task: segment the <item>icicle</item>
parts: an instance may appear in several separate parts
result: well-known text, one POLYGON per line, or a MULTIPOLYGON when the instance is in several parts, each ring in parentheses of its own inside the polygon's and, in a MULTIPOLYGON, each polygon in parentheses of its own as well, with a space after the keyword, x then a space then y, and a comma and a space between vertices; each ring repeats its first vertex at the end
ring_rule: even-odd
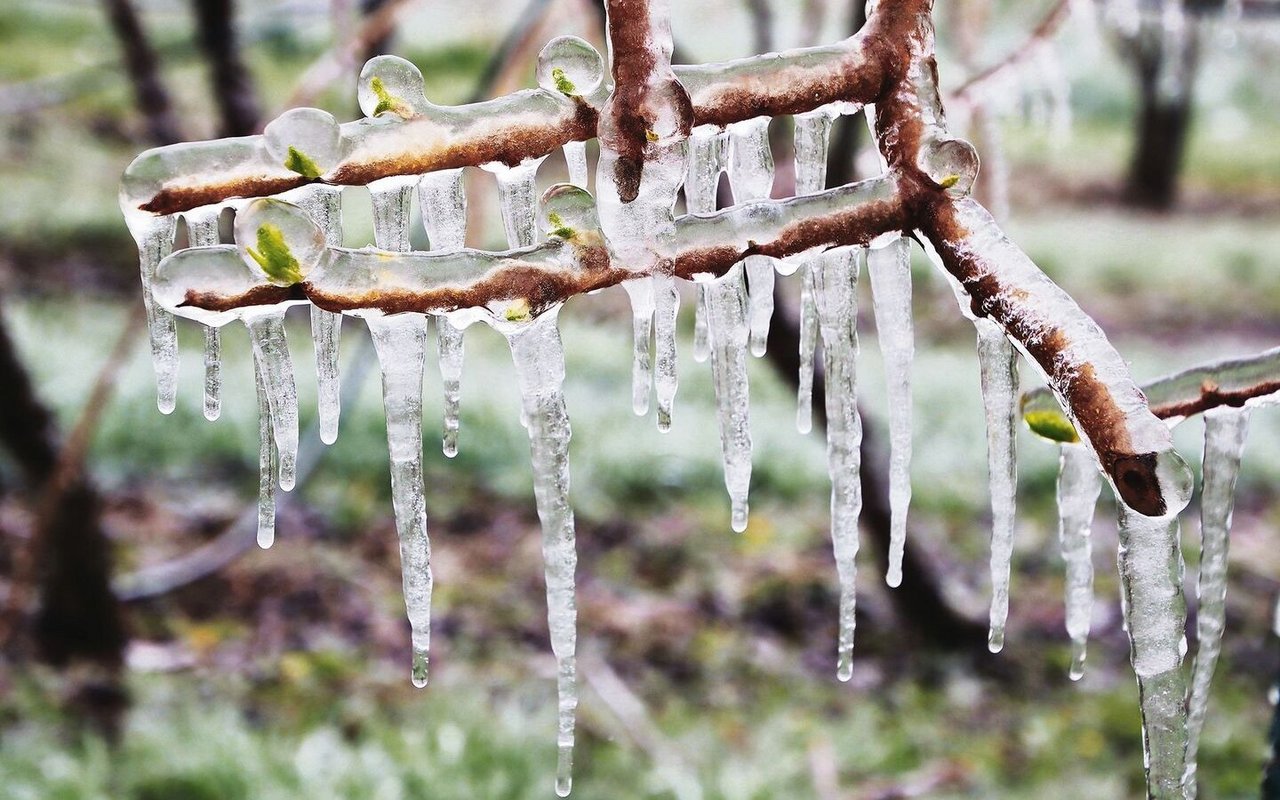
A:
POLYGON ((1182 590, 1184 567, 1180 546, 1180 532, 1176 514, 1161 518, 1144 517, 1121 504, 1119 517, 1120 531, 1119 564, 1124 600, 1123 606, 1131 645, 1131 659, 1138 681, 1143 722, 1144 757, 1149 796, 1155 800, 1183 799, 1181 784, 1185 769, 1187 738, 1187 680, 1181 664, 1187 648, 1185 633, 1186 606, 1182 590))
POLYGON ((562 148, 567 166, 569 182, 584 189, 588 188, 589 168, 585 141, 567 142, 562 148))
MULTIPOLYGON (((684 189, 688 214, 708 214, 716 211, 719 176, 723 170, 727 136, 724 130, 714 126, 701 126, 693 130, 690 137, 690 157, 684 189)), ((694 326, 694 360, 699 363, 705 362, 710 355, 710 347, 707 328, 706 283, 695 282, 697 296, 694 326)))
POLYGON ((1204 413, 1205 428, 1201 504, 1201 530, 1202 552, 1197 592, 1199 601, 1197 620, 1198 647, 1193 667, 1187 726, 1186 770, 1183 785, 1188 797, 1195 797, 1198 745, 1206 714, 1210 685, 1220 652, 1222 635, 1225 624, 1225 611, 1228 545, 1236 482, 1245 441, 1250 410, 1246 408, 1219 407, 1204 413))
POLYGON ((747 526, 752 444, 749 423, 749 396, 746 361, 748 338, 747 300, 743 278, 743 266, 740 262, 722 276, 708 283, 707 297, 712 369, 724 463, 725 481, 731 501, 731 524, 734 531, 743 532, 747 526))
MULTIPOLYGON (((825 186, 831 117, 828 112, 821 110, 795 116, 795 149, 796 191, 798 195, 820 192, 825 186)), ((800 335, 800 362, 797 398, 798 405, 796 423, 799 432, 808 433, 812 428, 812 395, 814 360, 818 336, 814 292, 808 266, 801 266, 800 335)))
POLYGON ((282 490, 291 491, 295 483, 298 442, 298 419, 296 386, 284 326, 285 309, 272 308, 268 310, 242 315, 252 342, 254 358, 260 370, 266 387, 274 437, 279 454, 279 483, 282 490))
POLYGON ((983 397, 986 411, 992 516, 992 528, 990 566, 992 585, 990 616, 989 649, 997 653, 1003 648, 1005 623, 1008 614, 1010 565, 1014 536, 1016 492, 1016 441, 1018 376, 1017 369, 1017 353, 1000 327, 991 320, 975 319, 978 335, 978 349, 983 397))
POLYGON ((652 278, 647 277, 628 281, 622 284, 630 299, 633 317, 633 333, 632 404, 633 412, 638 416, 645 416, 648 412, 652 379, 650 343, 655 313, 654 282, 652 278))
POLYGON ((800 344, 800 360, 797 399, 796 427, 801 434, 808 434, 812 428, 812 395, 814 375, 814 362, 818 336, 818 324, 815 305, 813 282, 808 266, 801 269, 801 304, 799 332, 800 344))
POLYGON ((147 317, 152 360, 157 382, 157 407, 163 415, 172 413, 176 405, 176 386, 179 357, 175 318, 154 300, 151 289, 157 266, 172 250, 176 217, 153 217, 149 215, 126 215, 126 221, 138 246, 144 305, 147 317))
POLYGON ((549 627, 552 647, 558 665, 558 761, 556 791, 562 798, 570 792, 577 696, 576 683, 576 624, 575 571, 577 562, 573 512, 567 496, 570 483, 568 448, 571 432, 562 390, 565 372, 563 346, 556 323, 557 311, 553 309, 508 336, 528 424, 537 508, 542 525, 549 627))
POLYGON ((260 471, 257 540, 258 547, 268 549, 274 543, 275 529, 275 464, 279 456, 273 435, 269 399, 269 392, 261 370, 255 362, 254 370, 257 401, 260 448, 260 471))
POLYGON ((774 308, 774 295, 775 273, 774 260, 763 256, 750 256, 744 260, 747 277, 750 307, 750 345, 752 354, 757 357, 763 357, 766 352, 771 319, 774 308))
POLYGON ((1066 628, 1072 642, 1072 657, 1069 676, 1073 681, 1083 677, 1088 635, 1090 631, 1093 597, 1093 572, 1090 537, 1091 525, 1101 485, 1101 478, 1095 457, 1080 443, 1069 443, 1061 445, 1057 495, 1059 522, 1059 538, 1066 571, 1065 605, 1066 609, 1066 628))
MULTIPOLYGON (((466 229, 466 198, 461 168, 424 175, 419 184, 419 197, 424 225, 428 234, 430 246, 433 251, 452 251, 464 248, 466 229)), ((451 459, 457 455, 461 383, 464 355, 464 333, 442 316, 437 318, 437 341, 444 396, 442 450, 451 459)))
POLYGON ((860 470, 861 422, 857 407, 856 365, 858 352, 857 326, 857 289, 859 266, 855 251, 841 249, 824 253, 809 262, 815 293, 814 298, 822 336, 826 384, 827 446, 828 468, 832 484, 831 505, 831 533, 841 591, 840 595, 837 676, 842 682, 851 678, 856 614, 856 556, 859 548, 858 521, 862 505, 860 470))
POLYGON ((536 243, 538 236, 536 217, 537 198, 536 187, 536 171, 543 159, 539 158, 521 164, 513 168, 508 168, 500 164, 486 165, 486 169, 493 171, 498 182, 501 213, 509 247, 514 248, 531 246, 536 243))
MULTIPOLYGON (((205 375, 203 409, 204 416, 211 421, 215 420, 220 416, 221 370, 221 358, 220 331, 217 327, 206 326, 204 330, 205 345, 204 352, 205 375)), ((219 245, 219 223, 221 208, 217 206, 207 206, 187 213, 185 217, 188 233, 189 246, 193 248, 219 245)))
POLYGON ((671 428, 674 400, 678 387, 676 341, 676 327, 680 298, 674 277, 665 271, 659 271, 653 275, 654 305, 655 376, 654 385, 657 403, 657 425, 660 432, 668 432, 671 428))
POLYGON ((372 316, 366 318, 382 372, 383 393, 391 471, 393 503, 400 545, 403 591, 410 625, 413 650, 411 680, 420 689, 428 682, 432 584, 430 543, 428 537, 422 465, 422 387, 425 359, 426 329, 420 314, 372 316))
POLYGON ((867 256, 868 274, 871 284, 878 340, 884 364, 888 397, 888 419, 890 435, 890 461, 889 484, 891 516, 891 533, 886 583, 892 587, 900 586, 902 579, 902 563, 906 537, 906 522, 911 496, 910 467, 912 455, 912 364, 914 357, 914 340, 909 242, 904 238, 898 238, 885 247, 869 250, 867 256))
MULTIPOLYGON (((342 316, 311 305, 310 319, 316 366, 318 398, 318 421, 321 441, 327 444, 335 443, 338 434, 341 403, 340 396, 339 349, 341 333, 342 316)), ((296 202, 324 232, 326 246, 337 247, 343 244, 341 221, 341 188, 316 184, 300 189, 296 202)))
POLYGON ((396 176, 375 181, 368 186, 371 195, 375 244, 379 249, 398 252, 410 251, 410 225, 412 200, 417 177, 396 176))

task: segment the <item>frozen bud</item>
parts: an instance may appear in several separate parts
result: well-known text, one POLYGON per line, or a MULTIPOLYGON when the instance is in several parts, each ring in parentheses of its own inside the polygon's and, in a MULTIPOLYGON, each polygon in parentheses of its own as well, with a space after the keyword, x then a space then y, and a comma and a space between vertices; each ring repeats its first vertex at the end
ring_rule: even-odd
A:
POLYGON ((369 60, 361 71, 358 86, 358 103, 363 113, 368 117, 390 114, 407 119, 422 115, 430 105, 425 96, 423 75, 413 63, 399 57, 388 55, 381 55, 369 60))
POLYGON ((588 191, 571 184, 556 184, 548 189, 542 197, 540 219, 541 225, 546 235, 568 240, 576 238, 585 232, 599 231, 600 225, 594 198, 588 191))
POLYGON ((242 296, 262 286, 263 281, 257 269, 249 267, 239 259, 231 246, 222 246, 180 250, 165 258, 158 267, 152 284, 153 298, 167 311, 213 327, 222 326, 238 318, 234 311, 213 311, 201 308, 197 300, 204 298, 216 300, 242 296))
POLYGON ((1048 391, 1026 393, 1021 399, 1021 413, 1024 421, 1031 431, 1041 437, 1054 442, 1070 444, 1080 442, 1079 436, 1072 422, 1063 411, 1056 398, 1048 391))
POLYGON ((918 165, 932 181, 942 188, 952 197, 963 197, 968 195, 978 174, 980 165, 979 158, 975 149, 970 143, 962 139, 941 139, 928 143, 922 149, 919 158, 918 165))
POLYGON ((278 286, 289 286, 301 282, 323 257, 326 245, 324 233, 300 207, 280 200, 266 198, 253 201, 237 215, 235 226, 235 238, 238 250, 245 263, 260 270, 269 282, 278 286))
POLYGON ((272 160, 288 169, 309 179, 316 179, 336 167, 340 159, 340 128, 334 117, 327 112, 313 108, 297 108, 284 112, 264 128, 265 143, 272 160))
POLYGON ((580 38, 572 36, 561 36, 550 41, 539 53, 537 68, 537 81, 543 89, 569 96, 590 96, 600 88, 604 75, 604 63, 600 54, 592 45, 580 38))

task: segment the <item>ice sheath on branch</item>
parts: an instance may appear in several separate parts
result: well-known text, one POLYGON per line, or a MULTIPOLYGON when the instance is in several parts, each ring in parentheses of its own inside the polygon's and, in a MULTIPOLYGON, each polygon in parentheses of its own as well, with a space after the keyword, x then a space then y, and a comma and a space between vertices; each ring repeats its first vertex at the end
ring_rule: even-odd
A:
MULTIPOLYGON (((140 155, 125 173, 120 202, 138 245, 163 411, 174 407, 177 348, 171 313, 216 326, 241 317, 262 328, 258 350, 279 349, 279 320, 289 304, 308 303, 325 314, 365 316, 380 345, 397 520, 415 652, 414 681, 424 682, 431 588, 421 469, 421 390, 427 315, 448 315, 451 325, 481 320, 510 335, 522 386, 544 531, 553 644, 560 666, 562 790, 568 791, 567 750, 572 740, 572 516, 566 500, 568 426, 558 388, 563 364, 552 315, 570 297, 621 284, 632 295, 635 333, 632 406, 646 410, 652 378, 660 430, 670 427, 676 388, 677 279, 696 280, 715 289, 706 295, 734 526, 744 525, 750 469, 744 351, 763 331, 771 267, 786 275, 809 263, 810 340, 820 335, 836 385, 828 396, 833 538, 842 585, 839 673, 847 675, 853 631, 857 439, 853 267, 840 253, 871 246, 871 278, 894 386, 895 551, 900 552, 907 496, 910 328, 889 321, 910 311, 904 235, 917 238, 954 284, 964 313, 980 325, 992 372, 992 420, 1007 421, 1014 349, 1044 376, 1085 454, 1094 457, 1126 507, 1126 591, 1138 616, 1134 644, 1152 753, 1152 794, 1159 797, 1188 728, 1162 681, 1180 616, 1169 590, 1181 564, 1171 521, 1188 500, 1189 476, 1169 437, 1101 330, 1006 237, 986 210, 968 196, 979 171, 973 146, 949 134, 937 84, 931 0, 879 2, 859 33, 843 42, 715 64, 673 67, 667 1, 610 0, 607 4, 613 90, 605 89, 603 59, 586 43, 568 36, 553 41, 539 54, 538 88, 468 106, 440 107, 425 98, 421 73, 402 58, 376 57, 362 70, 358 95, 366 119, 340 125, 323 111, 288 111, 257 136, 159 148, 140 155), (512 250, 496 253, 464 249, 436 218, 458 216, 457 169, 482 165, 498 175, 512 250), (861 183, 823 190, 818 176, 827 119, 867 108, 886 173, 861 183), (340 186, 369 186, 373 199, 379 250, 340 248, 316 196, 340 186), (769 200, 762 134, 769 116, 800 115, 798 149, 804 194, 769 200), (569 147, 576 184, 585 183, 579 142, 599 139, 596 199, 578 187, 556 186, 543 197, 540 228, 534 228, 533 179, 537 164, 556 148, 569 147), (169 256, 175 214, 214 214, 227 206, 238 209, 236 246, 195 247, 169 256), (736 205, 713 214, 707 196, 718 175, 726 129, 736 205), (416 185, 423 199, 433 252, 409 251, 408 213, 416 185), (682 184, 692 213, 673 214, 682 184), (272 198, 288 191, 307 211, 272 198)), ((281 362, 262 376, 278 385, 265 393, 284 485, 292 442, 281 362)), ((999 585, 1007 570, 1011 522, 1002 517, 993 542, 997 593, 992 623, 1004 616, 999 585)), ((441 337, 448 393, 455 392, 461 348, 441 337)), ((1012 460, 993 460, 1009 508, 1012 460)), ((446 400, 446 450, 457 402, 446 400)))

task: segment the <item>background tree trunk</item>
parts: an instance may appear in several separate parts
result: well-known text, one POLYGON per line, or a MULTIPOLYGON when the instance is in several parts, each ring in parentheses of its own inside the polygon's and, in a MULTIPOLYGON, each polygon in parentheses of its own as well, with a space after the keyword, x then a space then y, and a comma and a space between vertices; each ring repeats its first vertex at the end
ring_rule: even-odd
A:
POLYGON ((194 0, 199 44, 209 63, 211 89, 218 108, 220 121, 219 136, 226 137, 248 135, 257 132, 261 113, 252 79, 240 56, 235 27, 235 0, 194 0))
POLYGON ((125 68, 133 89, 136 104, 146 123, 146 134, 148 141, 155 145, 171 144, 183 140, 181 129, 174 114, 168 93, 159 77, 157 59, 134 8, 129 0, 103 0, 112 30, 120 44, 125 68))

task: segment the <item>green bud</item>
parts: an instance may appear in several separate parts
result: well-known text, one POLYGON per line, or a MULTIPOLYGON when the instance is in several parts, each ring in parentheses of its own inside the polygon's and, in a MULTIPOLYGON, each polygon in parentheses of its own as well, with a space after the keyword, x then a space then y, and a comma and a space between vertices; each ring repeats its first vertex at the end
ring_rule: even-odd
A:
POLYGON ((567 78, 565 71, 559 67, 554 67, 551 72, 555 85, 556 89, 567 96, 575 96, 578 94, 575 84, 567 78))
POLYGON ((300 266, 284 239, 283 231, 277 226, 269 223, 260 226, 257 230, 257 249, 246 248, 248 253, 274 283, 282 285, 292 285, 301 282, 303 278, 300 266))
POLYGON ((314 160, 293 146, 289 146, 284 164, 285 168, 302 176, 309 179, 315 179, 320 177, 321 173, 314 160))

